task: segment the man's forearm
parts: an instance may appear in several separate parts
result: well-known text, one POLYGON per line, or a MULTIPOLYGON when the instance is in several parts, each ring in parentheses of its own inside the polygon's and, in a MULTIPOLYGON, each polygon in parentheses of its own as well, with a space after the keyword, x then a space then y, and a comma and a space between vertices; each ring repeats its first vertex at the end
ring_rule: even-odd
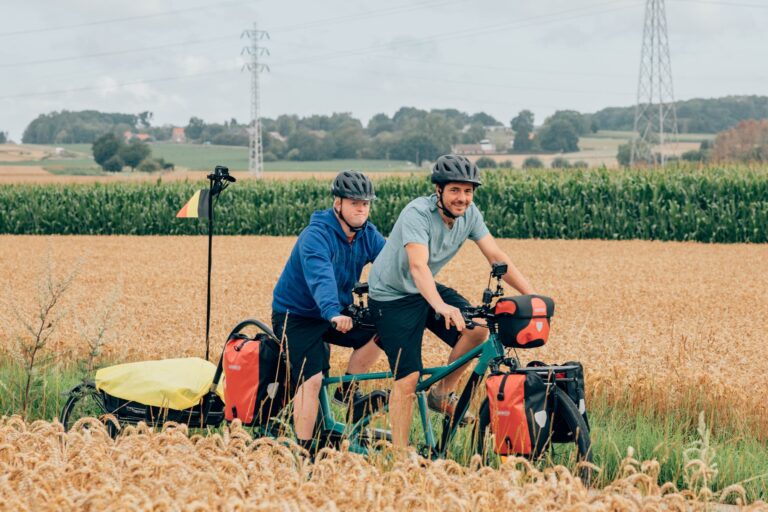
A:
POLYGON ((522 294, 533 294, 534 290, 532 286, 512 262, 510 258, 505 253, 501 252, 496 254, 494 260, 496 262, 502 262, 508 265, 507 273, 503 276, 503 280, 522 294))
POLYGON ((522 294, 533 294, 534 290, 532 286, 517 268, 510 261, 508 263, 508 271, 504 278, 504 280, 522 294))
POLYGON ((441 305, 443 301, 437 290, 434 278, 428 266, 411 266, 410 271, 416 286, 421 294, 433 308, 437 309, 437 306, 441 305))

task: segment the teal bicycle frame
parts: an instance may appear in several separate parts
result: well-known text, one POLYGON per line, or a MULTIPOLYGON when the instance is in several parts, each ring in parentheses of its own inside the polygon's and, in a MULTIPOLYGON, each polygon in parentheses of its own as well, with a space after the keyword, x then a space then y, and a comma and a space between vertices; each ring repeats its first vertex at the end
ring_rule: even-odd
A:
MULTIPOLYGON (((504 348, 497 338, 495 333, 491 332, 487 340, 447 366, 425 368, 421 371, 416 389, 416 398, 425 438, 426 448, 432 456, 442 457, 446 456, 447 448, 467 410, 475 388, 493 360, 504 356, 504 348), (475 358, 479 358, 460 396, 454 417, 445 416, 442 436, 439 443, 433 430, 427 403, 427 390, 433 385, 475 358)), ((320 396, 320 404, 323 420, 323 429, 330 433, 342 436, 350 441, 349 450, 357 453, 368 454, 367 443, 363 439, 364 431, 373 418, 373 414, 369 413, 352 425, 335 420, 330 404, 328 386, 341 383, 389 379, 393 378, 392 371, 323 378, 320 396)), ((382 410, 388 410, 388 403, 382 410)), ((474 328, 484 328, 482 325, 474 328)))

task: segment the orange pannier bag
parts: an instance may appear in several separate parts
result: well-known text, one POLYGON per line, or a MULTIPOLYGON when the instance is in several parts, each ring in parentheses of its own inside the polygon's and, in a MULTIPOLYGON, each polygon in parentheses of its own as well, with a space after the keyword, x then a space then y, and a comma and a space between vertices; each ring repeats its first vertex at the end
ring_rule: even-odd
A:
POLYGON ((537 456, 542 453, 549 443, 551 435, 551 423, 552 409, 549 398, 548 386, 540 376, 533 372, 522 372, 518 373, 501 373, 491 374, 486 381, 486 387, 489 405, 491 431, 495 434, 495 453, 502 455, 516 455, 537 456))
POLYGON ((253 339, 243 334, 235 334, 226 343, 221 361, 224 375, 224 404, 225 419, 230 422, 237 418, 245 425, 261 425, 280 410, 285 404, 287 396, 286 391, 286 366, 284 355, 280 352, 278 342, 266 334, 258 334, 253 339))
POLYGON ((494 322, 498 337, 504 346, 514 348, 535 348, 544 345, 548 340, 550 328, 550 319, 554 314, 555 305, 551 298, 539 295, 522 295, 500 298, 494 306, 494 322))

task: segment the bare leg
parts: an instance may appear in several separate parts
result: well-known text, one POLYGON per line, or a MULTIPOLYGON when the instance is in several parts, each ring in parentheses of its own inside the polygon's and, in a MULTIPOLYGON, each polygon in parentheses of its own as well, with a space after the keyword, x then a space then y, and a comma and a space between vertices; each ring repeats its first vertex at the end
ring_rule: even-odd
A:
POLYGON ((390 420, 392 427, 392 436, 394 447, 405 447, 408 445, 409 435, 413 412, 413 402, 415 395, 415 390, 418 382, 419 372, 413 372, 407 376, 395 381, 390 398, 390 420))
POLYGON ((312 439, 319 406, 319 394, 322 383, 322 373, 318 373, 303 382, 297 389, 294 399, 294 426, 297 439, 302 440, 307 440, 312 439))
POLYGON ((382 350, 378 346, 373 340, 373 338, 363 346, 353 351, 350 357, 347 369, 347 373, 352 374, 359 374, 367 372, 379 358, 382 354, 382 350))
MULTIPOLYGON (((449 355, 448 364, 452 363, 485 341, 488 337, 488 330, 480 328, 476 328, 471 330, 467 329, 463 331, 456 344, 449 355)), ((470 363, 470 361, 445 378, 434 385, 434 387, 439 395, 443 395, 454 390, 457 384, 459 379, 470 363)))

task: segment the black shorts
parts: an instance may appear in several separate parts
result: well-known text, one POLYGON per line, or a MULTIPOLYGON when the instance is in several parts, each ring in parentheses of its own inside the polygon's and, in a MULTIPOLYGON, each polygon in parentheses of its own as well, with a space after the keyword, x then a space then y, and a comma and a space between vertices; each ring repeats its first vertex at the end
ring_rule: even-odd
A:
MULTIPOLYGON (((452 348, 460 338, 460 333, 454 326, 446 330, 444 318, 436 319, 434 310, 421 294, 414 294, 403 298, 390 301, 378 301, 369 298, 368 302, 380 340, 381 347, 386 354, 396 380, 422 370, 422 344, 423 332, 426 327, 452 348)), ((470 306, 469 302, 455 290, 438 283, 437 290, 445 303, 458 308, 470 306)))
MULTIPOLYGON (((371 340, 377 334, 374 329, 356 326, 347 333, 342 333, 333 328, 327 320, 299 316, 288 314, 286 323, 286 313, 273 312, 272 317, 273 331, 279 340, 283 339, 283 329, 285 325, 285 333, 286 347, 290 368, 291 379, 295 386, 318 373, 322 373, 330 369, 329 359, 329 352, 324 344, 328 343, 354 349, 360 348, 371 340)), ((345 310, 342 314, 349 314, 345 310)))

